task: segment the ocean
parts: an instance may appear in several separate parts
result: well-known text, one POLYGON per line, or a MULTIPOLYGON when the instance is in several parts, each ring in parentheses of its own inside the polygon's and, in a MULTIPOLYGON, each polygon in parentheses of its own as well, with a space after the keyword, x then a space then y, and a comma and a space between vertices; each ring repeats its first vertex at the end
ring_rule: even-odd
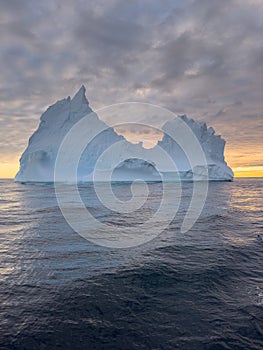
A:
MULTIPOLYGON (((151 240, 141 245, 124 249, 108 248, 84 239, 71 228, 61 213, 57 203, 53 184, 19 184, 9 180, 0 180, 0 327, 0 349, 92 349, 140 349, 221 350, 226 349, 263 350, 263 178, 253 179, 243 178, 228 182, 209 182, 209 193, 202 214, 190 231, 181 234, 180 229, 185 212, 191 198, 193 183, 182 184, 182 197, 178 213, 166 229, 151 240)), ((100 203, 91 184, 81 184, 79 188, 84 203, 94 217, 112 227, 136 226, 140 230, 140 223, 152 215, 161 196, 162 183, 150 183, 148 201, 141 209, 128 214, 117 215, 100 203)), ((113 193, 125 201, 131 198, 130 183, 114 183, 113 193)), ((159 228, 152 227, 152 234, 159 228)))

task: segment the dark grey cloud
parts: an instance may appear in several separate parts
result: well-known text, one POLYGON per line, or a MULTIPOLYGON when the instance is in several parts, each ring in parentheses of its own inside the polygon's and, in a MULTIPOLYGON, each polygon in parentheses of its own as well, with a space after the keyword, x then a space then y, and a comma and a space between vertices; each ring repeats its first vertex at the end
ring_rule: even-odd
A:
POLYGON ((185 113, 193 118, 206 121, 227 138, 230 145, 242 144, 249 148, 261 143, 258 125, 261 121, 262 110, 263 77, 262 70, 263 52, 262 47, 263 21, 262 16, 263 0, 188 0, 184 1, 168 0, 162 1, 152 0, 138 1, 112 0, 102 1, 98 0, 54 1, 37 2, 32 0, 0 0, 0 70, 1 74, 0 85, 0 144, 2 157, 11 157, 21 152, 26 145, 28 138, 37 124, 40 113, 49 105, 57 100, 74 93, 80 85, 86 84, 89 101, 95 109, 113 103, 127 101, 142 101, 161 105, 181 114, 185 113))

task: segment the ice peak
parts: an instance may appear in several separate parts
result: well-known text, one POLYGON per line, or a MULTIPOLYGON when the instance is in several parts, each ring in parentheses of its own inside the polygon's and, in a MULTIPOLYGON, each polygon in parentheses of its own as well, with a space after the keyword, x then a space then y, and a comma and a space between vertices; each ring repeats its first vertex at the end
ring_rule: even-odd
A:
MULTIPOLYGON (((142 144, 131 144, 121 136, 117 135, 112 127, 108 127, 91 109, 85 95, 86 89, 82 85, 74 97, 61 100, 52 105, 41 117, 41 122, 37 130, 31 137, 27 148, 20 159, 20 169, 16 176, 16 181, 21 182, 47 182, 54 181, 54 174, 58 152, 65 137, 76 124, 89 114, 89 130, 83 130, 85 135, 95 136, 82 153, 77 172, 79 181, 93 181, 93 175, 97 174, 96 170, 97 162, 102 174, 99 181, 108 181, 104 174, 110 174, 115 167, 113 179, 120 181, 132 181, 139 178, 151 181, 156 179, 152 164, 158 164, 158 170, 170 181, 177 181, 179 177, 186 180, 195 179, 195 175, 202 179, 206 179, 205 175, 208 167, 210 180, 233 180, 233 173, 224 160, 224 153, 225 141, 216 135, 214 129, 207 128, 206 124, 197 122, 184 116, 179 116, 189 127, 203 149, 207 164, 199 164, 198 157, 192 160, 196 166, 192 168, 187 155, 177 141, 167 135, 177 136, 175 129, 183 123, 177 124, 178 118, 166 122, 163 127, 164 133, 163 139, 158 142, 158 148, 144 149, 142 144), (171 173, 171 167, 160 152, 160 147, 173 161, 179 171, 175 174, 171 173), (103 156, 104 152, 108 150, 114 145, 114 152, 109 152, 107 157, 103 156), (98 134, 97 130, 105 130, 98 134), (115 166, 122 162, 120 167, 115 166)), ((71 158, 73 163, 78 148, 73 147, 72 152, 65 156, 67 161, 59 176, 59 180, 68 182, 72 180, 71 158)), ((192 150, 191 143, 187 149, 192 150)), ((195 157, 195 151, 190 155, 195 157)))
POLYGON ((75 106, 83 105, 84 104, 89 105, 89 103, 86 97, 85 92, 86 94, 86 89, 84 85, 83 84, 73 98, 71 102, 72 105, 75 106))

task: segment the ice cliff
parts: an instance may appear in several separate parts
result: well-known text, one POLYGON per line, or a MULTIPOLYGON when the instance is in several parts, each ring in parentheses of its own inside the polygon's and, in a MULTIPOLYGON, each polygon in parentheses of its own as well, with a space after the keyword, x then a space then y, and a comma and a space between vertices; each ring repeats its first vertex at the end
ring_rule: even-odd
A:
MULTIPOLYGON (((90 130, 100 127, 106 129, 90 142, 81 156, 78 169, 78 181, 91 181, 96 162, 100 155, 112 145, 122 140, 121 147, 117 148, 99 167, 101 175, 111 169, 113 163, 115 164, 112 179, 116 181, 132 180, 136 178, 141 178, 147 180, 160 180, 160 176, 154 167, 155 159, 158 155, 157 148, 161 147, 175 162, 178 170, 177 174, 172 174, 164 162, 161 172, 169 174, 168 180, 177 179, 179 174, 180 179, 191 180, 195 172, 201 180, 204 172, 203 166, 196 166, 193 170, 184 152, 178 144, 165 132, 176 127, 175 120, 170 120, 163 125, 164 136, 157 146, 148 150, 144 148, 141 143, 133 145, 115 132, 113 128, 107 127, 91 109, 85 94, 85 88, 83 85, 72 100, 70 97, 59 101, 50 107, 42 114, 38 128, 29 139, 28 145, 20 159, 20 168, 15 178, 17 182, 54 182, 54 170, 57 153, 62 141, 72 127, 85 116, 89 114, 89 126, 90 130)), ((184 116, 180 116, 181 120, 189 126, 197 138, 203 149, 206 158, 209 180, 232 181, 233 173, 224 160, 224 152, 225 142, 220 136, 216 135, 213 128, 208 128, 205 122, 197 122, 184 116)), ((65 170, 62 180, 69 181, 65 170)))

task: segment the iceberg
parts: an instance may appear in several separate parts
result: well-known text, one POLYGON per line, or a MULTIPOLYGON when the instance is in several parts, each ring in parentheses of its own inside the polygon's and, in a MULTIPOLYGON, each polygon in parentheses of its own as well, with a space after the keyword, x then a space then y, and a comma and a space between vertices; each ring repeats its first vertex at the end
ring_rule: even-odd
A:
MULTIPOLYGON (((169 136, 172 130, 176 130, 177 124, 175 119, 167 121, 162 128, 164 133, 162 140, 154 147, 150 149, 145 149, 142 143, 133 144, 115 132, 114 128, 107 126, 90 107, 86 95, 86 88, 82 86, 73 98, 68 97, 55 103, 42 114, 38 128, 29 139, 28 145, 20 159, 20 168, 14 180, 18 182, 53 182, 56 160, 61 143, 74 125, 88 115, 89 119, 89 130, 103 130, 90 141, 82 154, 78 163, 77 176, 78 181, 93 181, 96 169, 96 180, 103 181, 111 174, 112 181, 132 181, 136 179, 152 181, 159 181, 163 179, 170 181, 181 179, 182 180, 205 179, 207 172, 210 181, 233 181, 233 172, 224 159, 225 140, 215 133, 214 129, 203 122, 197 122, 184 115, 178 117, 182 122, 186 123, 200 144, 206 159, 206 166, 197 164, 192 167, 186 154, 173 137, 169 136), (161 148, 176 164, 177 171, 171 170, 160 153, 161 148), (108 152, 107 157, 102 155, 114 144, 119 145, 114 148, 114 152, 108 152), (158 162, 158 172, 155 166, 158 162)), ((60 181, 71 181, 66 170, 70 168, 70 159, 60 175, 60 181)))

